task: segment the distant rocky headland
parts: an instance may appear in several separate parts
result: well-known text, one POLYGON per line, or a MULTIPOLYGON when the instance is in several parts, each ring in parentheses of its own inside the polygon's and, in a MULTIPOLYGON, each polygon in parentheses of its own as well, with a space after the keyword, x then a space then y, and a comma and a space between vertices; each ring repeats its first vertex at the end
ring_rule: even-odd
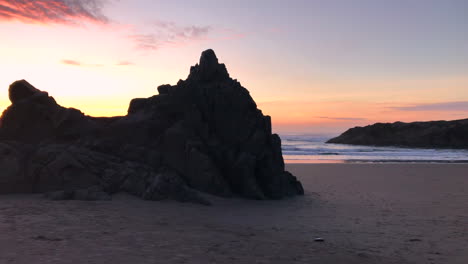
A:
POLYGON ((387 146, 410 147, 415 148, 441 148, 468 149, 468 119, 462 119, 464 120, 444 121, 416 122, 408 123, 399 122, 391 123, 378 123, 368 126, 351 128, 339 136, 328 140, 327 143, 347 144, 358 145, 387 146))
POLYGON ((126 116, 104 118, 90 117, 75 109, 62 107, 46 92, 39 90, 24 80, 14 82, 9 89, 9 97, 12 104, 4 112, 0 119, 0 193, 47 193, 48 198, 92 200, 109 199, 112 193, 125 192, 150 200, 171 199, 209 204, 202 192, 225 197, 235 196, 254 199, 274 199, 303 194, 302 184, 285 169, 282 153, 280 136, 272 134, 271 117, 263 115, 247 90, 238 81, 231 79, 224 64, 220 64, 213 50, 207 50, 202 53, 199 64, 191 67, 189 76, 175 85, 163 85, 158 87, 159 94, 148 98, 132 99, 126 116))

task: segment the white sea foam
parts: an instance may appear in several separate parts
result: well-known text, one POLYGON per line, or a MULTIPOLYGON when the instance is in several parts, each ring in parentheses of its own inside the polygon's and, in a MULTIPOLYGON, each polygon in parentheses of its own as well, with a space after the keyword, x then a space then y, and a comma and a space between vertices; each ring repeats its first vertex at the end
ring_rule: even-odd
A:
POLYGON ((343 162, 347 161, 362 162, 464 162, 468 163, 468 150, 448 149, 425 149, 409 148, 387 147, 364 146, 337 144, 328 144, 324 142, 334 136, 318 135, 281 135, 283 155, 285 160, 296 161, 308 161, 312 162, 329 161, 343 162))

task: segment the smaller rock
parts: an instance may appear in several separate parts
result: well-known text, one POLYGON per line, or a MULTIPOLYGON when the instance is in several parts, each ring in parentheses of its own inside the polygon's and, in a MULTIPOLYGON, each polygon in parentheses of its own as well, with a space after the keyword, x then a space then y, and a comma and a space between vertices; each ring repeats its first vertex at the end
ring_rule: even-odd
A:
POLYGON ((171 85, 167 85, 167 84, 165 85, 160 85, 157 89, 160 95, 161 94, 168 94, 169 92, 170 87, 171 89, 171 85))
POLYGON ((16 81, 10 85, 9 90, 9 98, 10 100, 13 104, 23 99, 28 98, 36 94, 41 92, 25 80, 18 80, 20 81, 16 81))
POLYGON ((189 202, 196 203, 204 205, 212 205, 209 201, 203 197, 196 191, 187 186, 177 172, 169 169, 163 169, 151 179, 151 183, 146 189, 142 197, 147 200, 158 200, 171 199, 176 200, 182 202, 189 202))
POLYGON ((99 186, 93 186, 91 187, 86 189, 82 189, 74 191, 73 199, 75 200, 92 201, 107 201, 111 200, 111 196, 103 191, 102 190, 99 186))
POLYGON ((316 242, 323 242, 326 240, 322 239, 324 238, 318 237, 313 240, 316 242))
POLYGON ((147 99, 141 98, 136 98, 131 100, 128 110, 128 114, 134 114, 140 111, 141 110, 145 109, 145 108, 147 105, 147 99))
POLYGON ((45 198, 52 200, 72 200, 93 201, 106 201, 111 200, 111 196, 103 191, 99 186, 93 186, 88 188, 75 190, 59 191, 45 193, 45 198))
POLYGON ((56 191, 54 192, 49 192, 44 194, 44 197, 50 200, 57 200, 55 201, 62 200, 72 200, 74 195, 73 191, 56 191))
POLYGON ((358 257, 367 258, 369 258, 369 255, 365 253, 361 252, 357 254, 358 257))

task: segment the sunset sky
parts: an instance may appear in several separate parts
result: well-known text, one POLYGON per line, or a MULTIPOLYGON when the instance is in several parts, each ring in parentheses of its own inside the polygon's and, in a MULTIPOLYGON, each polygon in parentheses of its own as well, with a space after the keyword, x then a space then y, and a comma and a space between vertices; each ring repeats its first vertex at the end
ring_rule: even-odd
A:
POLYGON ((0 0, 0 111, 9 106, 8 87, 14 80, 25 79, 39 89, 48 91, 60 105, 77 108, 90 115, 101 116, 125 115, 131 98, 148 97, 157 93, 156 87, 161 84, 172 84, 187 77, 190 66, 197 62, 202 51, 209 48, 214 49, 220 61, 226 64, 231 76, 239 80, 249 91, 264 113, 272 116, 275 131, 285 133, 338 133, 350 127, 378 122, 444 120, 468 118, 468 0, 440 0, 315 0, 200 0, 196 1, 182 0, 163 1, 151 0, 40 0, 36 1, 16 0, 0 0))

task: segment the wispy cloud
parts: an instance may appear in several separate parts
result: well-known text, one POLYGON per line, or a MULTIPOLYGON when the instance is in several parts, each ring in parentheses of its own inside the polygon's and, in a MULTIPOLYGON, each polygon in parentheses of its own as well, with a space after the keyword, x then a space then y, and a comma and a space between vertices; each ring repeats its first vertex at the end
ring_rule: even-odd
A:
POLYGON ((93 67, 100 67, 105 66, 102 64, 94 64, 84 63, 80 61, 69 59, 64 59, 60 62, 63 64, 73 66, 93 67))
POLYGON ((193 42, 211 40, 209 41, 224 40, 232 40, 246 37, 246 34, 237 31, 232 29, 222 28, 217 28, 207 25, 203 26, 193 25, 181 25, 171 21, 163 21, 159 20, 149 25, 150 30, 144 33, 138 32, 128 35, 128 38, 135 42, 137 47, 144 50, 157 50, 166 47, 178 47, 187 45, 193 42))
POLYGON ((454 102, 443 102, 439 103, 423 104, 416 104, 407 106, 389 107, 389 108, 393 110, 404 111, 468 111, 468 101, 458 101, 454 102))
POLYGON ((211 26, 183 26, 179 25, 174 22, 162 21, 156 21, 150 25, 151 29, 151 33, 142 33, 132 34, 127 37, 136 42, 138 48, 149 50, 156 50, 166 46, 178 46, 186 44, 192 41, 202 40, 206 39, 213 30, 211 26))
POLYGON ((27 23, 33 23, 48 24, 52 23, 63 24, 78 24, 83 21, 88 21, 96 23, 108 23, 108 18, 102 14, 102 7, 106 0, 33 0, 0 0, 0 21, 15 20, 27 23))
POLYGON ((129 66, 134 65, 134 63, 129 61, 121 61, 116 64, 118 66, 129 66))
MULTIPOLYGON (((71 66, 91 67, 99 67, 106 66, 102 64, 90 63, 84 63, 84 62, 71 59, 64 59, 60 61, 60 63, 71 66)), ((133 62, 124 60, 122 61, 120 61, 114 64, 114 66, 130 66, 135 65, 133 62)))
MULTIPOLYGON (((214 28, 209 25, 185 25, 170 21, 157 20, 151 23, 143 25, 138 25, 130 24, 124 25, 114 20, 107 17, 103 12, 104 5, 115 0, 4 0, 0 0, 0 22, 13 21, 18 21, 23 23, 40 24, 46 25, 51 24, 80 25, 87 22, 98 24, 104 24, 108 27, 115 27, 126 32, 124 36, 134 42, 139 49, 146 50, 157 50, 167 47, 181 47, 197 41, 205 41, 228 40, 244 38, 246 35, 235 30, 223 28, 214 28)), ((75 61, 64 61, 65 64, 79 66, 79 62, 75 61)), ((126 66, 134 64, 130 62, 119 63, 115 65, 122 66, 126 66)))
POLYGON ((67 65, 77 66, 81 66, 82 64, 81 62, 73 60, 65 59, 60 62, 67 65))
POLYGON ((330 120, 341 121, 364 121, 368 119, 364 118, 348 117, 332 117, 322 116, 318 116, 320 117, 315 117, 317 118, 330 120))
POLYGON ((197 38, 204 37, 212 28, 209 26, 179 26, 174 22, 162 21, 155 21, 154 26, 163 34, 170 34, 172 38, 183 38, 181 39, 187 38, 191 39, 192 38, 197 38))

